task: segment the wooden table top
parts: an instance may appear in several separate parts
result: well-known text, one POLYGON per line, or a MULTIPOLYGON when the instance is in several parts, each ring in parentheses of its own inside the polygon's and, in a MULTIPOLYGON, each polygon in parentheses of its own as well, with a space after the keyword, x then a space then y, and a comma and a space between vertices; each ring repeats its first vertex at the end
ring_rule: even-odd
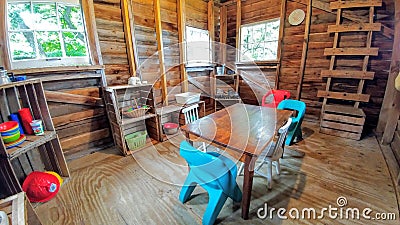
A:
POLYGON ((285 124, 289 117, 292 115, 292 111, 284 110, 279 110, 272 108, 243 104, 236 104, 204 117, 194 122, 181 127, 182 130, 191 134, 197 136, 214 143, 231 149, 240 153, 249 154, 252 156, 258 156, 268 145, 273 138, 274 134, 281 126, 285 124))

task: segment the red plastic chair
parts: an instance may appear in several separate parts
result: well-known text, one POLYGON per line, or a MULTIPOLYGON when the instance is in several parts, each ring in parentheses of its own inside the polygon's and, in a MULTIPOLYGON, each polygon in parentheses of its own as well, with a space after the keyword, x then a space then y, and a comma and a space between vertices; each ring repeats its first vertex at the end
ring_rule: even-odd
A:
POLYGON ((276 90, 272 89, 263 96, 262 101, 262 106, 265 107, 276 108, 280 102, 286 99, 290 98, 290 92, 285 90, 276 90), (267 98, 271 96, 272 94, 272 100, 268 99, 267 98), (268 102, 265 101, 267 100, 268 102))

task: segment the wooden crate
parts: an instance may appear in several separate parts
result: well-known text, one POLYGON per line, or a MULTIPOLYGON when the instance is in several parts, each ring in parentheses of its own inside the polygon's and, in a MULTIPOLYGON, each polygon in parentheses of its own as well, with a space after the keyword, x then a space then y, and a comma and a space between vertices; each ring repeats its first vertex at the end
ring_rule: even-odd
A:
MULTIPOLYGON (((115 86, 107 87, 104 94, 105 96, 107 113, 111 126, 113 139, 116 146, 124 155, 130 155, 134 151, 130 151, 125 140, 125 136, 132 133, 146 130, 149 137, 146 146, 155 141, 160 141, 160 135, 158 117, 155 112, 154 95, 152 85, 140 85, 134 86, 125 85, 121 86, 115 86), (150 108, 145 115, 135 118, 131 118, 124 115, 123 110, 127 107, 136 105, 137 102, 140 105, 147 104, 150 108)), ((135 150, 136 152, 143 148, 135 150)))
POLYGON ((320 127, 320 132, 323 133, 341 137, 344 137, 356 140, 360 140, 362 134, 363 128, 365 121, 365 114, 362 109, 352 107, 348 106, 334 105, 326 105, 322 115, 320 127))
POLYGON ((20 108, 29 108, 34 119, 39 119, 43 121, 44 131, 44 135, 39 136, 31 135, 26 135, 26 141, 19 146, 8 149, 7 150, 2 140, 0 142, 0 183, 2 183, 2 187, 0 190, 0 197, 8 196, 22 192, 21 184, 29 173, 33 171, 40 171, 47 170, 56 172, 64 177, 69 177, 69 171, 60 144, 59 140, 54 128, 52 120, 50 116, 41 81, 38 79, 31 80, 16 82, 0 86, 0 118, 2 123, 9 120, 8 116, 12 113, 16 113, 20 108))
POLYGON ((8 216, 9 220, 9 224, 16 225, 23 225, 32 224, 37 225, 42 224, 39 219, 37 215, 33 209, 30 203, 27 199, 24 192, 19 193, 11 196, 5 199, 1 199, 0 202, 0 211, 4 211, 8 216))

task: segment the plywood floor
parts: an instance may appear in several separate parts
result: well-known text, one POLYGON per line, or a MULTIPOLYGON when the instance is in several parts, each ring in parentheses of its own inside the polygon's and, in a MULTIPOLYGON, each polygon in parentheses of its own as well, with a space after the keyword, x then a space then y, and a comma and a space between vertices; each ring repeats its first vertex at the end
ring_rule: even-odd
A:
MULTIPOLYGON (((177 136, 172 143, 166 142, 144 150, 132 157, 122 157, 113 149, 92 154, 86 157, 70 162, 71 177, 54 199, 36 207, 37 213, 44 224, 97 224, 101 225, 138 224, 201 224, 201 219, 207 205, 208 197, 203 188, 197 187, 194 198, 184 204, 178 201, 179 191, 187 172, 184 160, 179 157, 177 144, 181 138, 177 136)), ((218 218, 217 224, 384 224, 399 224, 399 220, 393 221, 331 219, 326 211, 324 218, 315 220, 279 220, 275 214, 273 219, 259 219, 256 212, 267 203, 268 207, 291 209, 315 208, 317 212, 328 207, 338 207, 336 200, 341 196, 347 198, 347 204, 343 209, 356 207, 361 210, 368 207, 372 209, 371 217, 377 212, 397 213, 395 218, 399 218, 399 211, 393 185, 384 159, 375 137, 371 136, 359 141, 355 141, 319 134, 317 126, 306 122, 303 131, 305 139, 287 149, 282 164, 282 173, 279 177, 275 175, 273 189, 267 191, 265 179, 258 177, 254 179, 251 205, 250 220, 246 221, 241 219, 239 206, 228 200, 218 218)), ((242 177, 238 177, 238 183, 242 184, 242 177)))

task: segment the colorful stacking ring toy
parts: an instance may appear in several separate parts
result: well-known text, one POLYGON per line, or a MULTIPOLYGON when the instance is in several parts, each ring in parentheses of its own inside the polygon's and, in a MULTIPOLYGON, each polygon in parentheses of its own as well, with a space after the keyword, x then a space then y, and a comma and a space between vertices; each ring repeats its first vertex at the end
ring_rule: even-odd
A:
POLYGON ((13 142, 6 144, 5 145, 6 148, 8 149, 14 147, 15 147, 21 144, 26 140, 26 136, 22 134, 21 136, 20 134, 20 138, 14 142, 13 142))
POLYGON ((19 127, 18 122, 14 121, 8 121, 0 124, 0 128, 1 136, 9 136, 15 134, 18 129, 19 131, 19 127))
POLYGON ((16 141, 20 138, 20 133, 19 128, 16 133, 12 135, 8 136, 2 136, 2 138, 5 144, 6 143, 10 143, 16 141))

